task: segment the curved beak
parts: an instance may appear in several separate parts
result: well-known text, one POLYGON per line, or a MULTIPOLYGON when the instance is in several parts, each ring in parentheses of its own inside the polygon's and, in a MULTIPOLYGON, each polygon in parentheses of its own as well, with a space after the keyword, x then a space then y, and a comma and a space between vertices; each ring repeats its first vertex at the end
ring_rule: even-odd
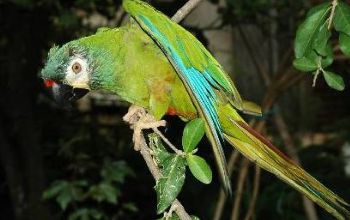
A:
POLYGON ((70 106, 71 103, 81 98, 86 95, 89 91, 88 89, 74 88, 71 86, 64 84, 60 84, 54 83, 52 86, 53 97, 57 103, 58 104, 64 106, 70 106))
POLYGON ((62 107, 71 107, 72 102, 73 102, 85 96, 89 91, 88 89, 77 88, 73 88, 72 86, 66 84, 58 83, 55 82, 51 80, 44 80, 45 86, 46 87, 51 89, 53 96, 57 104, 61 106, 62 107))
POLYGON ((47 88, 51 88, 53 96, 57 104, 64 107, 68 107, 71 106, 71 103, 85 96, 89 91, 88 89, 74 88, 72 86, 60 83, 57 83, 51 80, 45 80, 44 83, 47 88))

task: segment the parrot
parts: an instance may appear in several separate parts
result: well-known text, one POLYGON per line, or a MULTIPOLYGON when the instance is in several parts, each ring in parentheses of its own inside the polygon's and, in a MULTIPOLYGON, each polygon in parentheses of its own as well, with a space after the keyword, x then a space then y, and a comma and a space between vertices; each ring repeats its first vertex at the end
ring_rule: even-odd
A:
POLYGON ((214 57, 194 35, 148 4, 140 0, 123 0, 123 7, 130 16, 130 21, 121 27, 113 28, 99 28, 95 34, 71 41, 61 46, 54 46, 49 50, 47 60, 41 72, 41 76, 47 84, 52 85, 54 96, 60 102, 71 102, 81 98, 91 90, 104 90, 115 94, 127 102, 144 108, 157 119, 161 119, 164 115, 175 115, 186 121, 200 117, 205 123, 205 132, 212 148, 222 185, 226 192, 231 193, 231 185, 229 177, 223 147, 226 143, 231 145, 247 158, 264 169, 272 173, 316 203, 338 219, 350 219, 350 212, 346 209, 349 204, 309 174, 272 144, 271 142, 254 130, 245 122, 240 113, 261 115, 260 107, 253 103, 242 99, 233 81, 214 57))

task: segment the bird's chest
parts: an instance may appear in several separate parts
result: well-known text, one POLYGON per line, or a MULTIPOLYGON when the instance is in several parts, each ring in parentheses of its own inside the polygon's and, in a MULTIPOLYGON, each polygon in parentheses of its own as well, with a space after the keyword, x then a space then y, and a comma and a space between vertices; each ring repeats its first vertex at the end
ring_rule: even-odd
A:
POLYGON ((131 35, 129 38, 130 43, 125 50, 123 66, 125 74, 119 74, 118 79, 119 84, 122 85, 122 91, 117 92, 122 98, 134 104, 139 105, 157 112, 169 111, 173 114, 177 114, 186 118, 192 118, 196 116, 196 111, 192 103, 191 99, 182 82, 164 54, 156 44, 147 36, 139 37, 135 39, 135 35, 131 35))

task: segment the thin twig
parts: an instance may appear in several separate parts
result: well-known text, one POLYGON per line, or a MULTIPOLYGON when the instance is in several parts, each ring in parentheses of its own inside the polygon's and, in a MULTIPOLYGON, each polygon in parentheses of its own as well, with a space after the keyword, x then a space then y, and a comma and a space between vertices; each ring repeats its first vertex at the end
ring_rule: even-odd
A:
POLYGON ((253 63, 263 80, 265 84, 265 86, 268 86, 270 83, 270 79, 269 74, 259 61, 259 60, 254 54, 253 56, 255 50, 251 44, 250 44, 248 39, 244 31, 240 25, 238 25, 237 28, 240 35, 243 41, 244 42, 248 52, 251 56, 249 57, 251 58, 253 63))
POLYGON ((183 7, 178 10, 172 18, 173 21, 177 23, 178 23, 186 17, 200 2, 202 0, 189 0, 183 7))
POLYGON ((241 163, 240 172, 237 184, 237 190, 235 195, 235 199, 233 207, 231 216, 231 220, 237 220, 239 219, 241 200, 243 195, 243 191, 244 185, 248 172, 250 161, 246 159, 243 159, 241 163))
POLYGON ((338 5, 338 0, 333 0, 332 3, 331 13, 329 18, 328 29, 329 30, 331 29, 335 13, 336 6, 338 5))
POLYGON ((316 86, 316 82, 318 77, 320 73, 320 69, 317 69, 314 75, 313 80, 312 87, 315 87, 316 86))
POLYGON ((159 130, 160 129, 154 128, 153 127, 153 131, 168 145, 176 154, 180 155, 184 155, 185 153, 182 151, 176 148, 175 145, 172 144, 159 130))
POLYGON ((252 218, 255 208, 256 202, 258 195, 260 183, 261 169, 258 165, 255 165, 255 173, 254 180, 253 191, 252 196, 250 200, 250 204, 248 210, 244 219, 245 220, 253 219, 252 218))
MULTIPOLYGON (((226 193, 221 188, 219 195, 218 201, 216 206, 214 215, 213 220, 219 220, 221 219, 225 203, 226 203, 227 197, 226 193)), ((237 150, 233 150, 235 151, 232 151, 231 155, 228 161, 228 172, 230 177, 231 177, 237 160, 238 160, 240 155, 238 151, 237 150)))

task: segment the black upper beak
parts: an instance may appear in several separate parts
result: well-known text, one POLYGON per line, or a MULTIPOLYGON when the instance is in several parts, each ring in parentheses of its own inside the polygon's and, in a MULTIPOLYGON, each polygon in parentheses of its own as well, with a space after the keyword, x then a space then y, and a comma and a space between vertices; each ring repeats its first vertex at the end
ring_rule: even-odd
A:
POLYGON ((86 95, 89 91, 88 89, 74 88, 71 86, 63 84, 55 84, 52 88, 54 99, 55 97, 56 102, 60 105, 66 106, 71 104, 71 102, 73 102, 81 98, 86 95))

